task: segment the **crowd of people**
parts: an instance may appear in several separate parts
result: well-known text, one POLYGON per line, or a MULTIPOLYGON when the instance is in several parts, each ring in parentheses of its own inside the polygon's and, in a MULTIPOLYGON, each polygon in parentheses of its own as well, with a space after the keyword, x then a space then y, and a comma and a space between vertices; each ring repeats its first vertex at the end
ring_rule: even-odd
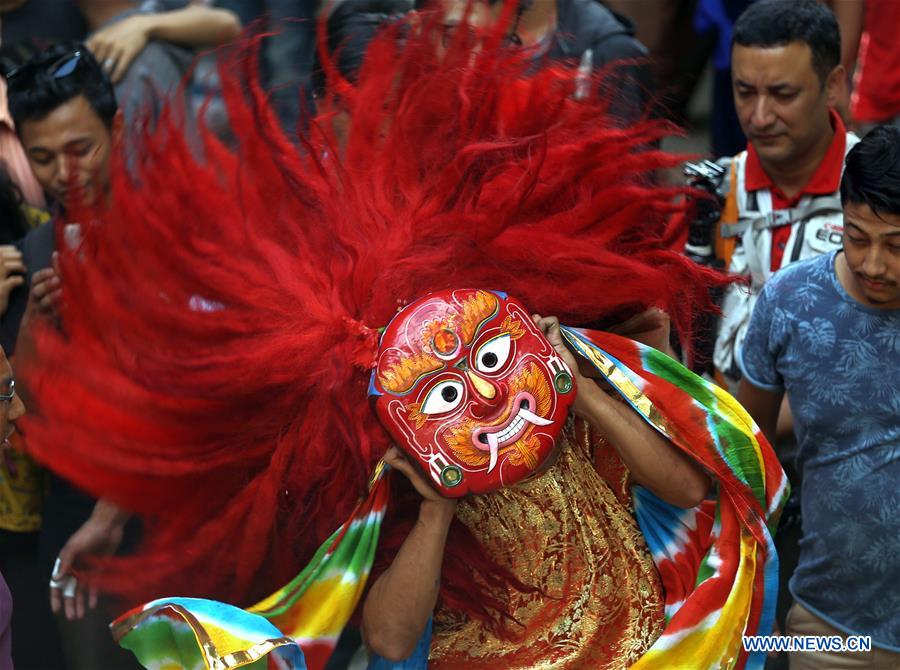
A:
POLYGON ((136 669, 138 661, 114 642, 108 627, 132 594, 258 600, 300 569, 362 494, 369 473, 381 459, 397 473, 372 578, 327 667, 345 668, 363 647, 373 667, 573 668, 642 667, 660 654, 662 667, 707 668, 720 631, 697 622, 727 617, 742 574, 733 546, 756 557, 740 633, 871 637, 871 650, 722 651, 723 667, 900 669, 900 66, 900 51, 892 37, 900 9, 892 0, 620 0, 390 0, 276 1, 0 0, 0 515, 0 669, 136 669), (695 52, 714 53, 713 146, 704 191, 666 186, 658 171, 679 161, 656 150, 697 79, 671 53, 688 62, 687 39, 695 52), (291 349, 286 302, 267 312, 250 304, 270 294, 209 279, 230 262, 250 280, 259 257, 272 262, 270 281, 286 294, 313 286, 343 308, 326 317, 298 298, 310 327, 301 352, 291 349), (697 534, 691 586, 678 595, 666 567, 644 516, 654 504, 697 534), (186 248, 171 257, 215 268, 145 285, 142 271, 165 271, 160 250, 128 245, 176 232, 163 207, 185 222, 186 248), (170 351, 175 346, 237 370, 243 396, 214 388, 208 405, 180 375, 222 381, 170 351), (244 570, 218 558, 200 575, 217 532, 267 518, 262 540, 234 542, 244 570), (317 440, 348 453, 316 466, 292 463, 279 446, 302 429, 318 459, 317 440), (247 380, 239 352, 255 342, 238 323, 254 319, 269 386, 247 380), (150 493, 180 491, 187 471, 198 526, 150 493), (687 365, 701 377, 651 360, 598 331, 617 333, 687 365), (91 236, 117 216, 147 227, 143 237, 91 236), (105 556, 146 556, 150 569, 125 581, 105 556), (296 396, 274 361, 316 362, 328 371, 298 371, 296 396), (285 280, 289 252, 320 256, 321 264, 285 280), (261 227, 247 250, 227 250, 233 231, 250 222, 261 227), (249 583, 275 545, 290 555, 258 583, 249 583), (58 362, 73 344, 88 345, 78 375, 58 362), (414 265, 416 254, 444 264, 452 284, 414 265), (417 300, 470 281, 496 289, 417 300), (689 403, 701 402, 709 435, 685 418, 689 403), (358 410, 343 397, 367 387, 374 410, 358 410), (170 423, 172 437, 157 437, 140 413, 170 423), (129 249, 136 257, 121 277, 104 276, 129 249), (397 260, 382 267, 365 253, 383 244, 397 260), (222 350, 201 344, 217 314, 222 350), (315 422, 341 412, 347 426, 319 430, 315 422), (209 238, 215 207, 222 207, 222 241, 209 238), (240 591, 216 590, 227 564, 240 591), (714 572, 736 584, 718 603, 714 572), (548 391, 521 384, 546 369, 548 391), (471 471, 506 479, 479 489, 471 471), (374 219, 354 230, 341 223, 352 214, 374 219), (507 421, 516 442, 486 431, 507 421), (242 441, 221 434, 240 418, 242 441), (341 321, 351 344, 326 333, 341 321), (492 272, 461 257, 494 258, 492 272), (508 398, 519 414, 495 421, 508 398), (219 478, 238 493, 205 489, 219 478), (131 438, 140 443, 120 457, 114 450, 131 438), (276 540, 284 518, 300 524, 276 540), (706 636, 705 646, 685 646, 694 633, 706 636), (430 107, 416 83, 434 87, 430 107), (281 232, 290 213, 300 232, 281 232), (199 544, 172 553, 192 533, 199 544), (523 240, 503 239, 500 221, 523 240), (264 227, 255 206, 273 211, 264 227), (265 402, 273 414, 244 412, 265 402), (259 173, 235 177, 235 164, 259 173), (640 276, 608 282, 620 270, 640 276), (148 305, 157 296, 173 313, 148 305), (337 405, 317 411, 309 399, 337 405))

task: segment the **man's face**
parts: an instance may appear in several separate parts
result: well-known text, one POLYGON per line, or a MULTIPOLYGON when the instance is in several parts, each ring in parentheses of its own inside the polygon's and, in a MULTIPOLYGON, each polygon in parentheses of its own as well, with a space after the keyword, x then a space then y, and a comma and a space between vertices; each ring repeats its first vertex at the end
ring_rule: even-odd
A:
POLYGON ((829 120, 829 105, 836 104, 842 67, 835 68, 823 84, 813 67, 811 49, 807 44, 800 41, 781 46, 763 47, 734 46, 732 54, 732 72, 733 92, 736 110, 743 131, 765 165, 789 166, 804 158, 828 130, 829 120))
POLYGON ((46 192, 57 201, 66 205, 78 198, 90 203, 107 188, 109 176, 109 163, 113 140, 111 132, 92 108, 84 96, 78 96, 58 107, 42 119, 24 121, 20 130, 21 139, 34 174, 46 192))
POLYGON ((857 294, 862 296, 869 305, 886 309, 900 309, 900 214, 875 214, 867 204, 850 202, 844 205, 844 225, 843 248, 857 294))
POLYGON ((445 47, 451 43, 460 25, 465 22, 467 29, 474 31, 485 31, 493 27, 499 21, 503 8, 503 2, 498 2, 492 5, 483 0, 475 0, 471 3, 466 0, 433 0, 427 7, 438 9, 443 12, 442 29, 442 39, 445 47))
POLYGON ((489 291, 464 289, 434 293, 411 304, 393 319, 383 334, 370 390, 379 419, 400 447, 419 464, 437 490, 449 498, 472 493, 482 493, 515 483, 539 471, 552 454, 556 437, 564 423, 576 391, 570 370, 533 322, 523 305, 511 297, 489 291))
MULTIPOLYGON (((17 395, 10 400, 0 400, 0 440, 4 447, 9 447, 9 439, 14 431, 14 422, 25 414, 25 406, 17 395)), ((7 394, 11 391, 12 373, 11 367, 1 347, 0 350, 0 393, 7 394)))

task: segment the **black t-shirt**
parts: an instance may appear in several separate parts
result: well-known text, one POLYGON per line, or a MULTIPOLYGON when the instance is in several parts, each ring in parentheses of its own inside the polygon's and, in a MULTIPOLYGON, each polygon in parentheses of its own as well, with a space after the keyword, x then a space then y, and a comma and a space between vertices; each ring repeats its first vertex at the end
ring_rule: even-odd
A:
POLYGON ((81 41, 87 33, 87 27, 84 18, 73 0, 26 0, 26 2, 16 9, 0 14, 0 44, 9 45, 17 43, 29 42, 42 49, 55 42, 81 41))

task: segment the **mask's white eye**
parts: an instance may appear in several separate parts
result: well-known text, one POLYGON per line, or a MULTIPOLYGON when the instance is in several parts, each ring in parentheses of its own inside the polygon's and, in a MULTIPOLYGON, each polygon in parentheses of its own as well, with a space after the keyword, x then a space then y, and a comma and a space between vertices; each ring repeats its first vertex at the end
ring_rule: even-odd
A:
POLYGON ((506 362, 510 353, 511 338, 509 334, 504 334, 490 340, 479 348, 475 361, 475 368, 480 372, 491 373, 500 369, 506 362))
POLYGON ((463 398, 464 387, 461 381, 448 380, 440 383, 435 386, 430 390, 423 403, 420 411, 424 414, 438 414, 448 412, 456 408, 461 402, 463 398))

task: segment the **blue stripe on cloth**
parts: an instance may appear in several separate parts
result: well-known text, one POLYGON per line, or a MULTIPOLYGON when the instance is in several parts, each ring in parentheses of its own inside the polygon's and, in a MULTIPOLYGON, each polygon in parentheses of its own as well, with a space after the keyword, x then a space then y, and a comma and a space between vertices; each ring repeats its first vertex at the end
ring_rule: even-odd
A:
POLYGON ((646 539, 648 547, 654 556, 672 556, 671 548, 675 546, 680 550, 685 543, 678 536, 678 530, 685 526, 689 526, 689 518, 695 513, 693 509, 683 509, 665 502, 644 487, 634 486, 633 491, 635 506, 635 512, 639 526, 646 539))

